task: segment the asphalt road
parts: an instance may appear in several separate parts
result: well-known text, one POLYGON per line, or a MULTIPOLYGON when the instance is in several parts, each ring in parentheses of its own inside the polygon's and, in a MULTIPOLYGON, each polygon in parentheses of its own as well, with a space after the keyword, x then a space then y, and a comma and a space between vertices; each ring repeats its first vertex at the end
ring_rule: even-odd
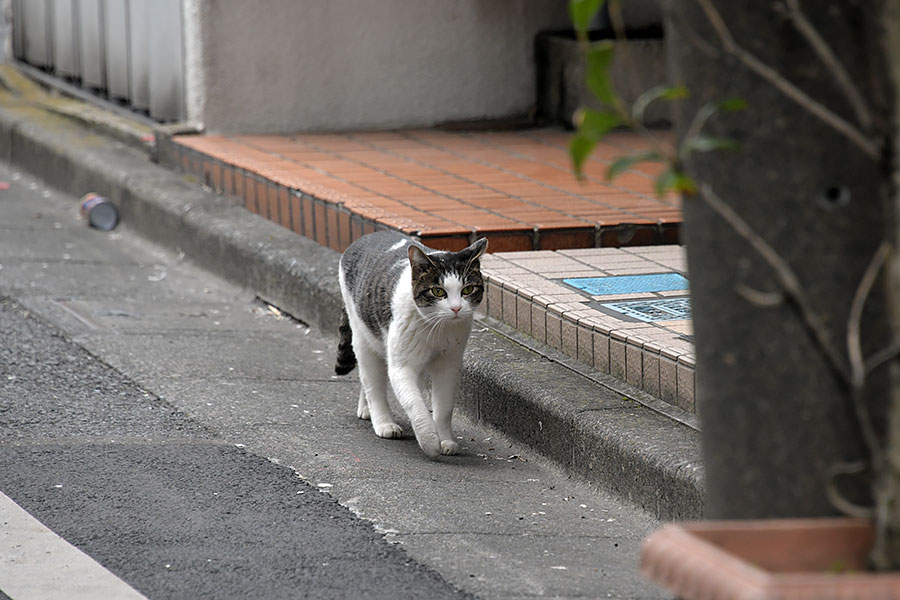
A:
MULTIPOLYGON (((496 432, 457 422, 461 455, 428 461, 409 434, 399 440, 379 440, 355 415, 357 380, 332 376, 334 340, 329 333, 312 330, 258 301, 252 292, 219 280, 183 261, 175 249, 162 249, 136 237, 125 224, 113 233, 92 230, 79 218, 76 201, 0 164, 0 213, 0 492, 56 534, 146 598, 430 598, 479 596, 485 598, 659 598, 663 595, 637 576, 637 549, 642 538, 658 524, 652 518, 608 494, 577 483, 496 432)), ((11 597, 72 598, 64 583, 56 596, 36 594, 15 577, 25 560, 0 554, 0 589, 11 597)), ((29 559, 44 571, 38 582, 67 571, 64 560, 49 552, 29 559)), ((0 498, 0 550, 20 548, 13 528, 0 498)))
POLYGON ((149 598, 467 598, 432 571, 412 560, 399 546, 389 544, 368 523, 297 477, 295 472, 228 443, 70 341, 59 330, 8 298, 0 298, 0 371, 4 379, 0 391, 0 486, 17 504, 149 598))

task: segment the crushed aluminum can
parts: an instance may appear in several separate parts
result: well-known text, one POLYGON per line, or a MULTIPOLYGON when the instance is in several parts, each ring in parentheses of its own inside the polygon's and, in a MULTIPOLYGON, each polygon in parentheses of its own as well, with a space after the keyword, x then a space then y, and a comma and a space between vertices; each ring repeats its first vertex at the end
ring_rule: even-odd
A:
POLYGON ((114 229, 118 223, 119 216, 116 207, 110 202, 104 198, 94 193, 88 193, 80 200, 81 212, 82 216, 87 219, 90 226, 101 230, 108 231, 114 229))

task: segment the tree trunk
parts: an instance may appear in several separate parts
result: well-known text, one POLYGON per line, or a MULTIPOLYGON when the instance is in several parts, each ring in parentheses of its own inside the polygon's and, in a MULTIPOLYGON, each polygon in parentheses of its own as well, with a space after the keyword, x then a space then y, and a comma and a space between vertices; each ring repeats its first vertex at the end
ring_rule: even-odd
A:
MULTIPOLYGON (((844 464, 869 458, 848 387, 851 364, 846 335, 854 296, 881 243, 895 237, 890 131, 894 130, 894 94, 884 49, 883 2, 810 2, 730 2, 726 0, 671 0, 667 7, 667 37, 674 82, 686 84, 692 96, 681 107, 677 125, 680 143, 696 134, 695 117, 705 105, 733 98, 746 100, 747 110, 713 115, 702 130, 703 134, 736 139, 741 145, 734 151, 694 152, 685 159, 686 170, 706 192, 686 199, 684 233, 690 274, 697 359, 697 398, 702 423, 707 484, 706 515, 717 519, 832 515, 838 511, 827 495, 831 484, 847 502, 871 505, 871 477, 833 476, 844 464), (780 271, 758 248, 768 246, 782 263, 780 271), (784 285, 786 274, 796 277, 801 298, 784 285), (725 208, 717 207, 709 198, 721 198, 725 208), (735 226, 736 219, 747 226, 748 234, 735 226)), ((891 344, 887 288, 878 282, 867 299, 860 318, 862 354, 865 358, 891 344)), ((868 375, 861 395, 879 440, 884 442, 892 385, 885 365, 868 375)))
MULTIPOLYGON (((888 426, 884 468, 876 489, 876 520, 879 530, 875 548, 873 552, 873 563, 877 569, 900 569, 900 362, 894 359, 891 370, 892 391, 888 417, 888 426)), ((900 87, 900 3, 895 1, 886 3, 883 20, 885 33, 883 48, 888 61, 889 76, 894 89, 892 121, 893 149, 891 153, 893 181, 891 190, 895 214, 900 215, 900 158, 897 154, 900 147, 900 95, 895 93, 900 87)), ((897 242, 900 238, 895 224, 894 251, 888 264, 887 288, 894 340, 900 340, 900 258, 897 251, 897 242)))

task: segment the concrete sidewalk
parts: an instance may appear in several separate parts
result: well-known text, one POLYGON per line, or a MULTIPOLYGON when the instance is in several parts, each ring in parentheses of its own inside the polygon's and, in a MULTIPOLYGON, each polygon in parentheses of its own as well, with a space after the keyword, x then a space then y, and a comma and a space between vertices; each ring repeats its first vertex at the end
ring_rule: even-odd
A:
MULTIPOLYGON (((576 360, 564 355, 561 328, 559 350, 534 339, 488 316, 473 337, 467 357, 459 408, 471 421, 495 427, 562 466, 571 475, 608 490, 665 519, 700 517, 702 510, 702 475, 698 433, 690 413, 673 410, 647 393, 583 362, 576 360)), ((194 178, 176 174, 151 162, 149 155, 73 120, 36 106, 34 102, 3 90, 0 94, 0 159, 27 170, 60 189, 76 196, 91 191, 108 197, 119 206, 124 225, 149 239, 183 252, 191 261, 256 293, 260 297, 325 333, 336 332, 340 305, 337 278, 338 253, 247 211, 241 201, 202 189, 194 178)), ((489 299, 487 311, 497 314, 489 299)), ((516 261, 515 255, 495 260, 516 261)))

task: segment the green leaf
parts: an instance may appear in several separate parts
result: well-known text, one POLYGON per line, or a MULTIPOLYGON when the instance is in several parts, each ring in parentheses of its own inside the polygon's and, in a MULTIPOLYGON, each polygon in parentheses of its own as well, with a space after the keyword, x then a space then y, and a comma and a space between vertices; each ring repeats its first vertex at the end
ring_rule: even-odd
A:
POLYGON ((612 129, 622 124, 623 122, 620 116, 614 112, 606 111, 602 111, 586 108, 580 108, 575 115, 575 122, 577 126, 579 134, 598 140, 612 129))
POLYGON ((572 137, 569 147, 569 152, 573 165, 573 169, 577 178, 581 179, 583 176, 583 167, 584 163, 597 144, 597 138, 579 133, 572 137))
POLYGON ((676 178, 676 173, 670 169, 667 169, 657 177, 654 183, 654 190, 659 197, 665 195, 666 191, 673 186, 676 178))
POLYGON ((748 105, 747 101, 741 98, 731 98, 723 101, 718 104, 718 109, 727 112, 733 112, 746 109, 748 105))
POLYGON ((671 190, 680 193, 687 193, 691 194, 697 191, 696 183, 687 175, 681 171, 669 168, 656 179, 654 185, 654 189, 658 196, 663 196, 667 191, 671 190))
POLYGON ((640 95, 634 103, 632 107, 632 119, 637 122, 641 122, 648 106, 658 100, 665 100, 669 101, 688 98, 689 94, 687 87, 683 85, 673 86, 660 85, 650 89, 640 95))
POLYGON ((622 119, 615 113, 606 111, 600 111, 587 108, 579 108, 574 115, 574 121, 577 128, 577 132, 570 142, 569 151, 573 164, 576 177, 583 178, 582 168, 585 161, 601 138, 609 131, 622 123, 622 119))
POLYGON ((648 151, 618 158, 609 166, 606 172, 606 178, 611 181, 617 176, 629 169, 633 165, 643 162, 662 162, 662 157, 656 151, 648 151))
POLYGON ((664 87, 660 96, 660 99, 670 100, 685 99, 691 96, 688 89, 683 83, 675 86, 664 87))
POLYGON ((688 139, 684 141, 684 153, 689 154, 692 152, 708 152, 718 150, 732 150, 739 147, 739 143, 735 139, 728 138, 709 136, 701 134, 688 139))
POLYGON ((609 74, 609 68, 613 55, 613 43, 600 43, 591 46, 587 54, 587 64, 586 83, 589 90, 603 103, 609 105, 614 105, 615 97, 609 74))
POLYGON ((570 0, 569 5, 570 16, 573 24, 576 30, 583 33, 586 32, 592 20, 604 4, 604 0, 570 0))

